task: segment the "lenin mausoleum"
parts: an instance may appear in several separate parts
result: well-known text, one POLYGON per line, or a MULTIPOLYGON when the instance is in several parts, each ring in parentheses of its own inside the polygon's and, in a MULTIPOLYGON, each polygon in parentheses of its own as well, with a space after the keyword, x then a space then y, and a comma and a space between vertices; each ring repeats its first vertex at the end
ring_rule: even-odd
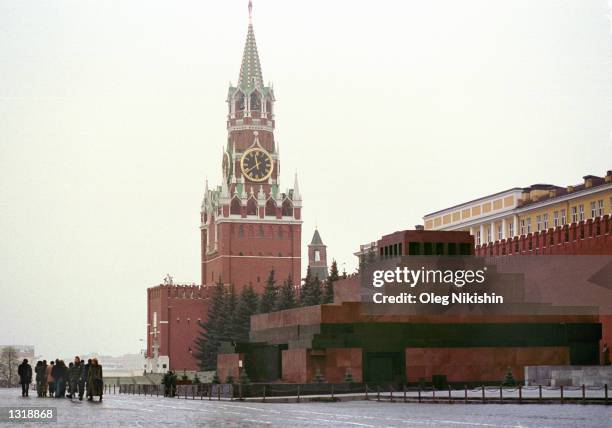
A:
MULTIPOLYGON (((311 382, 317 373, 330 382, 341 382, 349 371, 356 381, 380 382, 385 381, 417 382, 441 375, 452 382, 485 382, 502 380, 509 367, 520 380, 526 365, 598 365, 603 341, 612 342, 610 318, 594 313, 575 314, 543 310, 537 314, 436 314, 371 313, 362 297, 364 270, 334 283, 334 303, 253 315, 248 343, 225 343, 218 356, 217 367, 219 378, 237 377, 245 369, 252 381, 311 382)), ((275 139, 275 95, 272 86, 264 83, 253 26, 250 17, 237 85, 230 84, 227 94, 227 141, 220 165, 223 177, 220 185, 210 186, 207 181, 201 208, 201 285, 175 285, 171 279, 147 290, 147 372, 199 371, 194 342, 201 334, 200 322, 206 319, 216 283, 238 291, 249 285, 260 294, 272 269, 280 279, 291 278, 299 295, 302 272, 302 199, 296 174, 292 188, 282 189, 280 181, 280 155, 275 139)), ((361 266, 381 262, 401 265, 413 257, 463 258, 482 261, 495 273, 497 260, 526 254, 612 254, 612 172, 603 177, 587 176, 583 184, 564 188, 539 184, 526 189, 514 188, 424 216, 424 227, 392 233, 360 247, 356 254, 361 266)), ((327 274, 327 250, 317 230, 309 246, 308 262, 311 269, 323 281, 327 274)), ((512 275, 498 272, 503 277, 522 285, 512 275)))

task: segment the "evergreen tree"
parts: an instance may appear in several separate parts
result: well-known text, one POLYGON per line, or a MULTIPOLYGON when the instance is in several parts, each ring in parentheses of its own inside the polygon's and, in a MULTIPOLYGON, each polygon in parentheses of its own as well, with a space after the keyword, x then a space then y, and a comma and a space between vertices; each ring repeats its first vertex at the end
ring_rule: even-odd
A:
POLYGON ((279 297, 277 303, 276 310, 281 311, 279 310, 291 309, 297 307, 295 292, 294 286, 291 278, 288 278, 283 284, 279 291, 279 297))
POLYGON ((325 286, 323 299, 323 303, 333 303, 334 293, 334 284, 340 279, 336 260, 333 260, 328 277, 325 283, 325 286))
POLYGON ((510 367, 508 367, 508 370, 504 380, 502 384, 502 386, 512 387, 517 385, 517 383, 513 375, 512 371, 510 367))
POLYGON ((247 372, 245 368, 244 367, 241 371, 238 382, 240 384, 240 388, 242 393, 242 397, 246 397, 250 396, 251 384, 251 382, 248 376, 247 372))
POLYGON ((310 301, 310 297, 312 289, 313 279, 311 269, 308 265, 306 276, 303 280, 303 283, 301 287, 300 294, 300 306, 309 306, 308 302, 310 301))
POLYGON ((202 330, 199 337, 195 341, 196 354, 195 355, 202 370, 213 370, 216 368, 217 354, 221 339, 225 294, 223 284, 219 281, 213 290, 211 302, 208 311, 206 322, 199 322, 199 326, 202 330))
POLYGON ((354 379, 352 375, 352 372, 350 368, 347 368, 346 371, 344 379, 344 382, 351 384, 354 383, 354 379))
POLYGON ((220 340, 223 342, 234 342, 236 337, 238 336, 238 330, 236 312, 238 301, 235 293, 235 289, 233 285, 230 285, 229 290, 225 293, 223 305, 223 310, 221 318, 221 336, 220 340))
POLYGON ((275 274, 274 270, 271 270, 265 286, 264 292, 259 302, 259 313, 267 313, 271 312, 275 310, 278 291, 276 285, 274 276, 275 274))
POLYGON ((306 294, 302 296, 302 306, 311 306, 318 305, 322 303, 323 295, 321 284, 321 282, 316 275, 313 279, 312 276, 309 279, 307 274, 303 290, 306 294))
POLYGON ((314 281, 313 282, 311 293, 311 301, 312 303, 308 306, 318 305, 323 303, 323 288, 321 282, 318 277, 315 277, 314 281))
POLYGON ((250 284, 248 286, 244 287, 238 300, 238 305, 236 311, 235 324, 236 322, 236 334, 234 338, 235 342, 248 342, 250 329, 250 317, 257 313, 258 305, 258 297, 250 284))
POLYGON ((316 383, 324 383, 326 382, 325 378, 321 372, 319 368, 317 368, 316 371, 314 379, 315 384, 316 383))

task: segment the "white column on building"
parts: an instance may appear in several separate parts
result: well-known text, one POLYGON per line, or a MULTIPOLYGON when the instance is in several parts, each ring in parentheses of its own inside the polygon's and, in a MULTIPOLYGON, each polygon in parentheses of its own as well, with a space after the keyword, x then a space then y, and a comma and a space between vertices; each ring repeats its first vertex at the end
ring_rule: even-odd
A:
POLYGON ((470 235, 475 236, 475 232, 474 227, 470 227, 469 230, 470 235))
POLYGON ((491 243, 496 241, 497 239, 496 234, 495 223, 493 222, 491 222, 490 227, 490 241, 491 243))
POLYGON ((513 217, 513 234, 515 235, 510 238, 514 238, 514 236, 516 236, 520 235, 519 230, 519 224, 518 215, 515 214, 513 217))
POLYGON ((506 218, 503 218, 502 221, 502 239, 506 239, 507 237, 507 231, 506 233, 507 226, 507 222, 506 218))
POLYGON ((482 245, 483 244, 485 239, 484 228, 484 224, 481 224, 480 227, 480 245, 482 245))

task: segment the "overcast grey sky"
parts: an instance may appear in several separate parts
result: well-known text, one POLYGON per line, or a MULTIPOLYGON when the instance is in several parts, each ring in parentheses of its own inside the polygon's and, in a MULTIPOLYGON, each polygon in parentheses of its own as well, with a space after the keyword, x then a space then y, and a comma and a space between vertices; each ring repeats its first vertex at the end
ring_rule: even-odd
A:
MULTIPOLYGON (((0 317, 0 343, 31 343, 46 357, 95 351, 113 354, 139 351, 139 338, 145 338, 146 288, 159 283, 167 272, 183 283, 199 282, 199 210, 206 176, 215 185, 221 178, 221 148, 226 139, 224 102, 229 80, 236 82, 247 28, 247 1, 70 1, 0 0, 0 317)), ((352 253, 363 243, 421 222, 423 214, 507 188, 545 182, 566 185, 612 168, 612 4, 606 0, 450 0, 308 1, 254 0, 254 22, 265 81, 273 81, 277 97, 276 114, 282 161, 282 187, 291 187, 293 171, 298 171, 304 200, 304 248, 317 224, 331 256, 352 271, 357 264, 352 253)))

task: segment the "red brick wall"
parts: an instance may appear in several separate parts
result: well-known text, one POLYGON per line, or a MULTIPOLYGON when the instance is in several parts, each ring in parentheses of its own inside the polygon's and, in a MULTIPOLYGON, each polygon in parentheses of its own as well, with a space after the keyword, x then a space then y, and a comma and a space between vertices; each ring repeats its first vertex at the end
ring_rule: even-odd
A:
POLYGON ((157 325, 159 349, 159 355, 168 355, 170 362, 170 369, 179 371, 185 370, 199 370, 195 356, 196 351, 194 342, 202 330, 198 327, 198 320, 205 320, 208 309, 210 289, 193 286, 159 286, 148 289, 147 322, 147 353, 148 357, 153 357, 153 313, 157 311, 157 325))
POLYGON ((244 354, 219 354, 217 357, 217 373, 221 382, 225 383, 229 375, 233 377, 235 382, 237 382, 239 378, 240 374, 240 370, 239 363, 240 360, 244 361, 244 354))
POLYGON ((432 375, 446 375, 449 382, 474 381, 501 381, 505 378, 508 368, 511 368, 514 378, 520 381, 524 380, 524 367, 530 365, 569 365, 569 350, 565 347, 532 347, 528 348, 502 347, 500 348, 406 348, 405 354, 406 360, 406 374, 408 382, 418 382, 422 377, 427 381, 431 381, 432 375))
POLYGON ((298 349, 282 350, 282 380, 286 382, 295 383, 306 383, 312 381, 315 373, 310 360, 310 350, 303 348, 298 349))
POLYGON ((537 255, 612 255, 612 219, 607 215, 601 218, 589 219, 581 223, 562 226, 544 231, 487 244, 476 246, 476 256, 537 255), (565 241, 567 234, 570 240, 565 241), (518 243, 518 252, 515 250, 518 243))
POLYGON ((313 306, 309 307, 299 308, 270 313, 251 316, 251 331, 257 331, 283 327, 294 325, 313 325, 321 323, 321 310, 322 306, 313 306))
POLYGON ((350 371, 354 380, 357 382, 361 382, 363 378, 362 367, 362 348, 329 348, 325 350, 326 355, 324 372, 325 379, 329 382, 336 383, 343 383, 348 369, 350 371))
MULTIPOLYGON (((487 244, 476 247, 476 256, 482 256, 502 257, 514 255, 612 255, 612 218, 607 215, 578 223, 562 226, 544 231, 487 244), (566 235, 569 239, 566 242, 566 235)), ((601 348, 605 343, 612 344, 612 316, 601 316, 600 320, 602 324, 602 335, 601 348)))
POLYGON ((279 283, 291 277, 295 283, 299 283, 301 276, 301 224, 265 224, 249 223, 245 218, 245 223, 223 223, 219 225, 219 233, 220 241, 217 253, 210 255, 203 254, 202 267, 202 283, 211 285, 221 279, 224 284, 234 284, 238 292, 246 285, 251 284, 259 292, 263 291, 266 280, 271 270, 275 270, 275 275, 279 283), (244 236, 240 236, 240 225, 242 226, 244 236), (263 234, 259 233, 263 228, 263 234))
POLYGON ((345 279, 341 279, 337 281, 334 285, 334 303, 339 304, 343 302, 357 302, 361 301, 360 291, 361 285, 361 277, 358 275, 352 275, 345 279))

